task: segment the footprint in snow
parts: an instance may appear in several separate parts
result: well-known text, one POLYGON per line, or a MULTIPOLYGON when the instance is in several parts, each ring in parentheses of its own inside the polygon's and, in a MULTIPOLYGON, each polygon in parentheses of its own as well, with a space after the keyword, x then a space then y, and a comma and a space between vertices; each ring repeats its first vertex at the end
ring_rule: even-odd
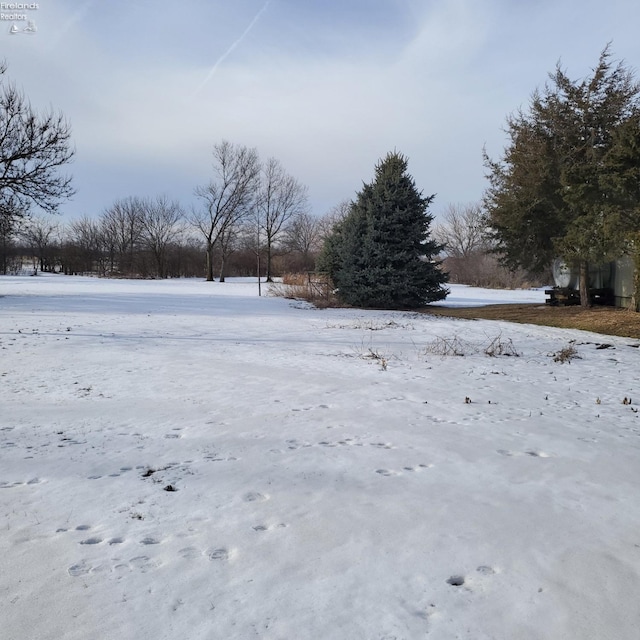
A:
POLYGON ((507 450, 501 449, 496 451, 499 454, 506 457, 513 457, 515 456, 526 455, 531 457, 546 458, 552 457, 550 455, 542 451, 532 450, 528 450, 523 453, 507 450))
POLYGON ((0 482, 0 489, 8 489, 17 487, 22 485, 22 483, 18 482, 0 482))
MULTIPOLYGON (((447 584, 456 587, 466 586, 465 588, 470 589, 469 581, 473 582, 472 578, 459 574, 454 574, 446 580, 447 584)), ((476 572, 483 576, 489 576, 494 575, 498 572, 494 568, 486 565, 482 565, 477 567, 476 572)))
POLYGON ((247 492, 243 497, 243 502, 263 502, 269 499, 269 496, 258 492, 247 492))
POLYGON ((151 569, 153 569, 159 566, 159 563, 150 559, 147 555, 141 555, 130 559, 129 563, 133 568, 138 569, 143 573, 151 569))
POLYGON ((230 555, 229 551, 225 548, 212 548, 206 551, 206 555, 210 561, 215 561, 220 560, 225 561, 229 559, 230 555))
POLYGON ((186 547, 178 551, 179 556, 185 559, 193 559, 201 555, 197 548, 193 547, 186 547))
MULTIPOLYGON (((407 466, 403 467, 404 471, 415 473, 432 467, 434 465, 421 464, 413 466, 407 466)), ((384 476, 396 476, 401 475, 401 472, 387 469, 377 469, 376 472, 377 473, 384 476)))
POLYGON ((77 577, 88 574, 91 570, 91 566, 84 560, 80 562, 70 566, 67 571, 71 577, 77 577))
POLYGON ((276 528, 286 528, 288 525, 284 523, 279 523, 279 524, 271 526, 263 524, 256 525, 252 527, 254 531, 261 532, 270 530, 276 528))

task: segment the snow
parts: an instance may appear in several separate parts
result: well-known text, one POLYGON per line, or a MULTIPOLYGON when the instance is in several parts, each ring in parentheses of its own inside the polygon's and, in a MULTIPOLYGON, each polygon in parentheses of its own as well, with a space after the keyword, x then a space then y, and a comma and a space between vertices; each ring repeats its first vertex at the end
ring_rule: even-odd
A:
MULTIPOLYGON (((637 639, 640 626, 640 508, 636 490, 640 483, 640 418, 635 405, 639 374, 637 341, 574 331, 487 321, 468 321, 410 313, 312 308, 304 303, 257 295, 256 282, 135 281, 43 276, 0 278, 0 639, 117 639, 151 640, 270 639, 567 639, 637 639), (572 341, 580 357, 562 365, 551 357, 572 341), (520 356, 487 356, 490 343, 512 346, 520 356), (455 344, 464 357, 439 355, 444 344, 455 344)), ((498 292, 453 286, 449 304, 543 300, 543 291, 498 292)))

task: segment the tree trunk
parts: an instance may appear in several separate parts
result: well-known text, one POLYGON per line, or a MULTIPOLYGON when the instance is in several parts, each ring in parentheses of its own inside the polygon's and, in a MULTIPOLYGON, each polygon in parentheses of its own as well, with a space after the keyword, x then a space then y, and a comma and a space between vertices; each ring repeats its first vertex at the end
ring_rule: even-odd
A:
POLYGON ((266 282, 270 283, 273 282, 271 274, 271 261, 272 257, 271 253, 271 243, 269 240, 267 243, 267 254, 266 277, 266 282))
POLYGON ((206 251, 206 282, 214 282, 213 267, 213 246, 208 244, 206 251))
POLYGON ((640 250, 636 247, 637 245, 634 241, 633 266, 634 264, 633 279, 633 287, 631 303, 631 308, 638 313, 640 310, 640 250))
POLYGON ((221 255, 221 260, 219 276, 219 282, 224 284, 225 280, 225 255, 224 248, 221 255))
POLYGON ((586 308, 592 307, 589 286, 589 265, 587 261, 581 260, 579 266, 580 277, 579 287, 581 307, 586 308))

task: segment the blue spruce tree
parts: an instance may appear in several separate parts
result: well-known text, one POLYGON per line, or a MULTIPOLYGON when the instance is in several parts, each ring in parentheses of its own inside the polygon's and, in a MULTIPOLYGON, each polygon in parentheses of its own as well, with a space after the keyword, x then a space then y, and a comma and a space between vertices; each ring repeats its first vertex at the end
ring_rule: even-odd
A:
POLYGON ((445 288, 447 274, 442 271, 436 257, 442 248, 430 238, 429 230, 433 217, 426 212, 434 196, 425 197, 417 190, 414 180, 407 172, 407 159, 401 154, 393 151, 376 165, 374 182, 363 186, 351 208, 350 213, 340 225, 338 237, 330 236, 327 260, 332 266, 332 275, 342 301, 353 306, 376 308, 417 308, 430 302, 444 299, 449 291, 445 288))

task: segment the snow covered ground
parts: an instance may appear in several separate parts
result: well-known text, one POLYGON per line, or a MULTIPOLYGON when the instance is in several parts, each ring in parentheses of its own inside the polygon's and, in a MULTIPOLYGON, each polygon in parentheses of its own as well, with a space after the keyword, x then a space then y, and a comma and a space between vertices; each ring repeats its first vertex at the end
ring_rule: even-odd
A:
MULTIPOLYGON (((123 281, 43 276, 0 278, 0 639, 5 640, 107 640, 317 639, 630 640, 640 637, 640 435, 638 341, 573 331, 486 321, 467 321, 409 313, 309 308, 306 304, 257 295, 255 282, 123 281), (581 358, 562 364, 551 357, 571 343, 581 358), (497 346, 520 355, 489 357, 497 346), (464 357, 439 355, 453 345, 464 357)), ((448 303, 508 302, 514 293, 454 287, 448 303)), ((544 301, 544 292, 517 292, 529 301, 544 301)))

